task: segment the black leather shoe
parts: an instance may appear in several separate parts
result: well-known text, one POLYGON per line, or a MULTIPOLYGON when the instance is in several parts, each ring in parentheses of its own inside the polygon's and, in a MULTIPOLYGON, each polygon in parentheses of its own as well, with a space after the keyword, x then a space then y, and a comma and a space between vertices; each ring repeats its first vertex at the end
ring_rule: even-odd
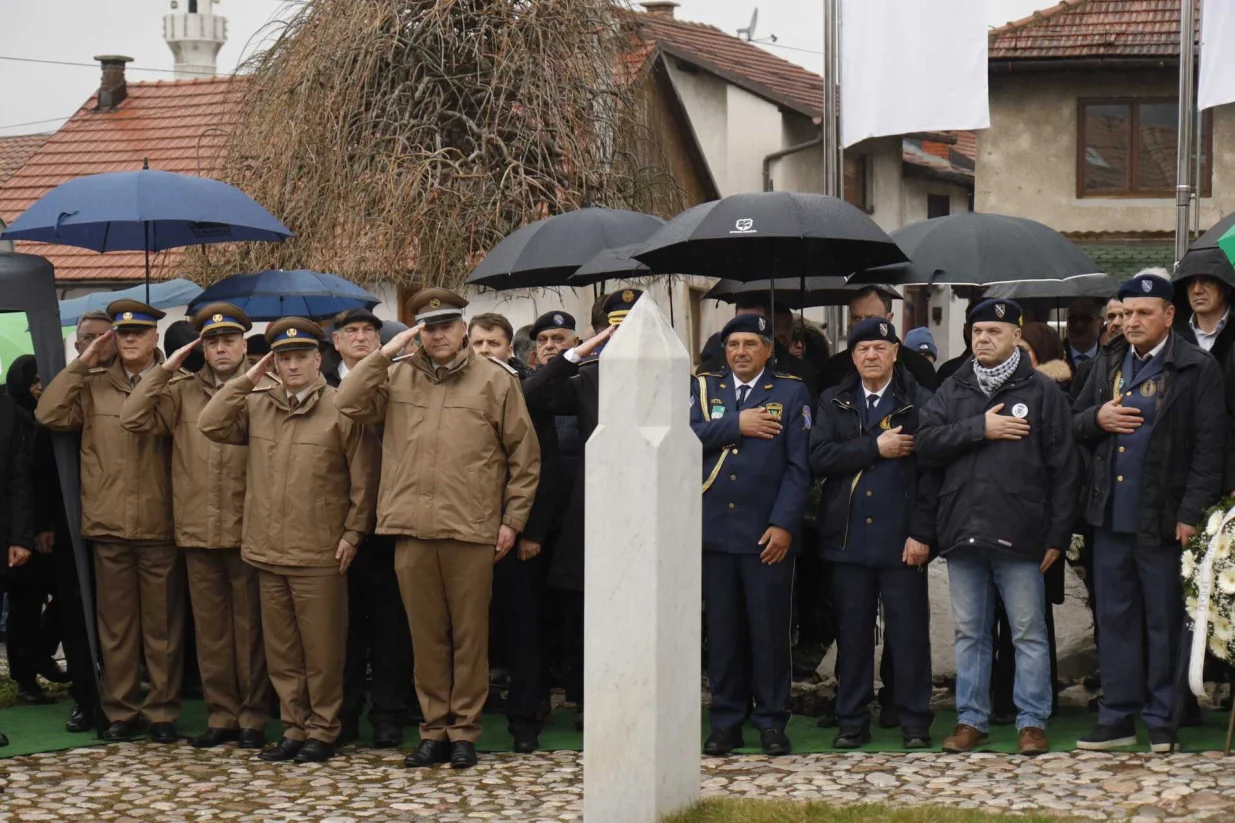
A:
POLYGON ((346 722, 342 724, 341 730, 335 741, 335 745, 339 747, 356 742, 359 738, 359 730, 357 725, 346 722))
POLYGON ((373 740, 375 748, 381 749, 390 748, 394 748, 402 744, 404 737, 404 732, 402 727, 393 723, 380 723, 375 727, 373 740))
POLYGON ((450 758, 450 744, 446 741, 422 740, 405 760, 405 767, 430 767, 437 764, 448 762, 450 758))
POLYGON ((274 747, 264 750, 258 755, 258 759, 267 762, 283 762, 292 760, 304 745, 304 741, 296 740, 284 737, 274 747))
POLYGON ((790 742, 783 730, 775 728, 760 729, 761 747, 766 756, 785 756, 792 753, 790 742))
POLYGON ((30 682, 18 684, 16 696, 19 701, 34 705, 47 705, 55 702, 55 698, 47 694, 35 680, 30 682))
POLYGON ((105 741, 110 742, 129 742, 136 738, 140 733, 140 727, 137 721, 120 721, 111 724, 106 731, 104 737, 105 741))
POLYGON ((834 712, 826 711, 819 718, 816 724, 818 728, 833 728, 838 726, 838 720, 834 712))
POLYGON ((527 754, 534 753, 539 747, 538 733, 534 730, 530 729, 519 729, 512 732, 513 742, 513 752, 518 753, 527 754))
POLYGON ((189 740, 189 746, 196 748, 213 748, 228 742, 237 741, 240 733, 238 729, 227 729, 216 727, 208 727, 204 733, 189 740))
POLYGON ((238 748, 243 749, 260 749, 264 747, 266 742, 264 731, 255 729, 242 729, 239 735, 238 742, 238 748))
POLYGON ((309 739, 294 756, 295 763, 319 763, 328 761, 334 754, 334 745, 316 739, 309 739))
POLYGON ((704 753, 709 756, 717 757, 730 755, 733 750, 744 746, 741 726, 725 728, 713 728, 704 745, 704 753))
POLYGON ((96 718, 93 712, 85 708, 80 705, 76 705, 70 717, 65 725, 66 731, 73 733, 82 733, 94 730, 96 718))
POLYGON ((464 769, 474 767, 478 761, 474 746, 472 743, 465 741, 455 741, 451 743, 450 758, 450 765, 452 769, 464 769))
POLYGON ((150 723, 150 737, 153 742, 160 744, 171 744, 181 740, 174 725, 169 722, 150 723))
POLYGON ((907 727, 903 729, 903 747, 908 750, 913 749, 924 749, 931 748, 932 744, 932 740, 930 736, 929 729, 919 728, 907 727))
POLYGON ((0 732, 0 748, 5 747, 9 745, 9 741, 6 735, 0 732))
POLYGON ((861 727, 845 726, 840 728, 838 733, 833 742, 833 747, 837 749, 856 749, 871 742, 871 735, 868 727, 861 727))

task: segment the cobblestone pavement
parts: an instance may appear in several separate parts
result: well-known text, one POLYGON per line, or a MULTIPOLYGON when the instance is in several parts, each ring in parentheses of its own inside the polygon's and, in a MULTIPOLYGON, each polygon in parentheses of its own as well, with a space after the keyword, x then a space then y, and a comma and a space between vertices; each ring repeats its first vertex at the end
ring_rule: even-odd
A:
MULTIPOLYGON (((212 821, 216 820, 307 821, 460 821, 467 820, 572 821, 581 819, 582 765, 579 753, 482 756, 479 768, 466 773, 440 767, 426 774, 404 769, 400 753, 350 748, 329 764, 302 766, 262 763, 230 747, 211 751, 138 743, 78 749, 0 761, 0 821, 212 821)), ((704 760, 703 795, 903 804, 932 803, 1015 812, 1042 812, 1104 820, 1227 820, 1235 818, 1235 769, 1218 754, 1145 755, 1077 753, 1049 755, 1032 760, 1009 755, 875 754, 811 754, 777 760, 757 756, 704 760)))

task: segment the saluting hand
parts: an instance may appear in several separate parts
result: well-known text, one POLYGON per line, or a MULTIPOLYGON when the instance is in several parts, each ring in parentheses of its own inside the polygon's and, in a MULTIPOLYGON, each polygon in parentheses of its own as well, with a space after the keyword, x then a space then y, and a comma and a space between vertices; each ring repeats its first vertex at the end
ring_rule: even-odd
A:
POLYGON ((1098 425, 1105 431, 1115 434, 1131 434, 1142 425, 1141 412, 1137 409, 1123 406, 1124 395, 1121 393, 1100 407, 1097 416, 1098 425))
POLYGON ((912 455, 914 448, 913 436, 902 434, 903 426, 898 426, 882 433, 877 440, 878 449, 881 456, 888 459, 894 459, 912 455))
POLYGON ((31 558, 31 552, 27 549, 21 546, 11 545, 8 550, 8 564, 10 568, 17 568, 24 565, 31 558))
POLYGON ((757 544, 765 547, 760 556, 761 562, 767 565, 774 565, 784 561, 791 544, 792 536, 788 530, 777 526, 769 526, 757 544))
POLYGON ((197 347, 201 345, 202 340, 199 336, 198 338, 176 350, 171 356, 166 359, 162 365, 163 369, 168 372, 174 374, 179 371, 193 350, 197 347))
POLYGON ((340 539, 336 555, 336 559, 340 560, 339 574, 345 574, 357 555, 357 547, 353 545, 345 539, 340 539))
POLYGON ((998 414, 1006 405, 1000 402, 985 413, 985 439, 990 440, 1020 440, 1029 435, 1031 426, 1027 420, 1006 415, 998 414))
POLYGON ((425 323, 419 323, 397 334, 386 344, 381 349, 381 353, 389 359, 393 359, 398 356, 403 350, 424 328, 425 323))
POLYGON ((246 373, 247 378, 256 385, 267 372, 270 364, 274 357, 274 352, 269 352, 251 368, 246 373))
POLYGON ((615 333, 617 326, 611 326, 584 342, 574 348, 574 350, 578 356, 585 357, 593 353, 597 348, 611 337, 615 333))
POLYGON ((772 439, 783 430, 781 423, 763 407, 742 410, 739 415, 739 426, 740 434, 747 437, 753 437, 763 439, 772 439))
POLYGON ((95 367, 98 363, 108 343, 114 336, 114 331, 109 330, 93 340, 80 355, 79 358, 86 367, 91 368, 95 367))
POLYGON ((494 563, 499 562, 510 550, 514 546, 517 536, 517 534, 514 529, 506 525, 502 525, 499 530, 498 539, 495 549, 494 563))
POLYGON ((902 557, 903 562, 911 566, 920 566, 926 564, 929 560, 929 546, 910 537, 906 539, 902 557))

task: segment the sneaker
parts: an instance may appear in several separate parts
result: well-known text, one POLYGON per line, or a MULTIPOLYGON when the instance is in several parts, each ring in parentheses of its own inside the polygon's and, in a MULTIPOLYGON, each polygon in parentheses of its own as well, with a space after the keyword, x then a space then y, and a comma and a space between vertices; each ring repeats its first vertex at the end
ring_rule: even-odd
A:
POLYGON ((1149 730, 1150 749, 1152 753, 1169 754, 1176 750, 1179 745, 1177 736, 1171 728, 1167 727, 1154 728, 1149 730))
POLYGON ((942 744, 942 751, 946 753, 966 753, 972 751, 975 747, 988 745, 990 741, 986 733, 966 724, 958 724, 951 735, 945 738, 942 744))
POLYGON ((1076 745, 1077 749, 1092 751, 1104 751, 1117 748, 1136 745, 1137 741, 1135 729, 1131 724, 1117 726, 1098 724, 1090 733, 1078 739, 1076 745))

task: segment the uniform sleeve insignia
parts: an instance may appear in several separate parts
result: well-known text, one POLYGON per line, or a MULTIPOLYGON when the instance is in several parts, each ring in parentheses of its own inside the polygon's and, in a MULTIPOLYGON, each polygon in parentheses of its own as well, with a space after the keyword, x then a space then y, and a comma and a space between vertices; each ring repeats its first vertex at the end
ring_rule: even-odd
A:
POLYGON ((714 420, 723 417, 726 411, 723 400, 717 398, 713 398, 710 416, 714 420))
POLYGON ((795 375, 790 374, 786 373, 774 373, 775 377, 782 379, 796 380, 797 381, 802 382, 802 378, 795 375))
POLYGON ((886 431, 892 428, 891 422, 890 415, 884 417, 880 422, 880 428, 886 431))
POLYGON ((696 401, 695 395, 692 393, 690 397, 690 402, 689 404, 690 408, 694 408, 696 401))
POLYGON ((768 413, 776 419, 780 420, 783 413, 783 404, 777 403, 769 403, 765 405, 765 407, 768 413))
POLYGON ((812 422, 811 411, 809 405, 804 405, 803 409, 804 428, 809 431, 812 427, 812 422))

